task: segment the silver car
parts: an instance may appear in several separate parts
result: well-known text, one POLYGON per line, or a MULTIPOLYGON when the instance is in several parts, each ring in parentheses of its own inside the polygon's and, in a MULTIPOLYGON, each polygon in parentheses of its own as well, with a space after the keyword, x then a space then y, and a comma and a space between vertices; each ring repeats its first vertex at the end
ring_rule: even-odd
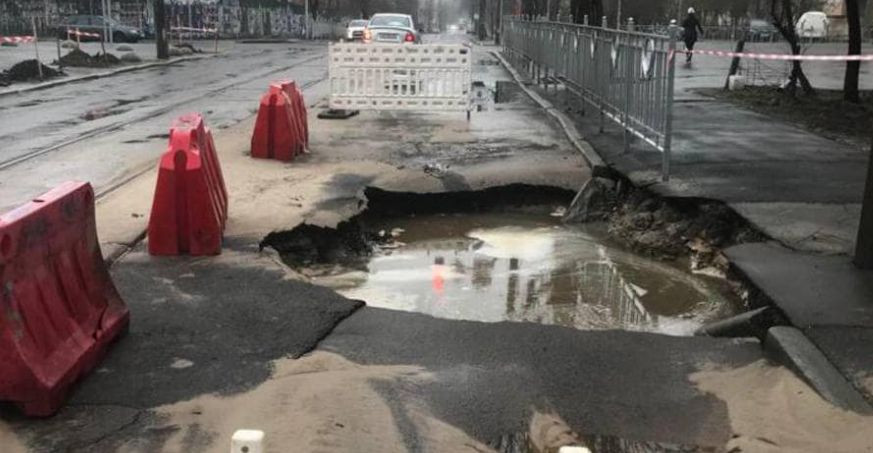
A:
POLYGON ((357 20, 351 20, 348 24, 346 31, 346 39, 350 41, 364 40, 364 31, 367 29, 368 21, 364 19, 359 19, 357 20))
POLYGON ((398 14, 375 14, 371 18, 364 33, 364 42, 387 43, 420 43, 420 37, 414 25, 413 19, 410 15, 398 14))

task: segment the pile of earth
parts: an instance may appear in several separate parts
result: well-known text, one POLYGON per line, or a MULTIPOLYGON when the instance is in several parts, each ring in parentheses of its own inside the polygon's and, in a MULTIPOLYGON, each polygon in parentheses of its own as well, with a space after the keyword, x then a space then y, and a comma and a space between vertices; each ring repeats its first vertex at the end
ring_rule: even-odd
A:
POLYGON ((102 54, 98 52, 93 56, 77 48, 72 50, 61 58, 60 62, 63 66, 78 67, 104 67, 117 65, 121 63, 121 59, 110 53, 102 54))
POLYGON ((34 58, 17 63, 9 69, 5 71, 0 71, 0 86, 7 86, 14 82, 21 82, 35 80, 39 80, 39 65, 42 69, 43 80, 57 77, 63 74, 63 73, 47 66, 39 63, 34 58))

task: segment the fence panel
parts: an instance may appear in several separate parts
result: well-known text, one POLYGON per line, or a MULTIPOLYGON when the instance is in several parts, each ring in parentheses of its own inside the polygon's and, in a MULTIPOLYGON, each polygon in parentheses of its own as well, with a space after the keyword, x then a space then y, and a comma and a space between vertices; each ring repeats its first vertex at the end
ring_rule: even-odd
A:
POLYGON ((341 110, 416 110, 471 111, 472 60, 471 49, 463 45, 419 44, 383 44, 331 43, 330 48, 330 108, 341 110))
POLYGON ((504 22, 503 43, 505 52, 514 65, 526 72, 538 82, 559 81, 600 111, 601 117, 601 130, 605 119, 609 119, 623 127, 625 134, 625 147, 629 147, 633 135, 663 153, 662 176, 665 181, 669 178, 671 145, 675 41, 668 36, 622 31, 598 27, 556 22, 528 21, 517 18, 506 18, 504 22))

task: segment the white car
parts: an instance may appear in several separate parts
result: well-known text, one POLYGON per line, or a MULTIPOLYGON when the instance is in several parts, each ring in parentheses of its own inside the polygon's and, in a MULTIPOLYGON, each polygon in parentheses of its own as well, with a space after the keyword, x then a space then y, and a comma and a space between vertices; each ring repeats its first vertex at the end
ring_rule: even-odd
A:
POLYGON ((356 20, 352 20, 348 23, 346 31, 346 39, 350 41, 363 40, 364 38, 364 31, 367 29, 368 21, 364 19, 358 19, 356 20))
POLYGON ((796 32, 799 38, 804 39, 825 39, 828 35, 829 20, 827 16, 824 12, 810 11, 803 14, 798 21, 796 25, 796 32))
POLYGON ((375 14, 371 18, 364 33, 364 42, 387 43, 420 43, 420 37, 414 25, 413 19, 410 15, 398 14, 375 14))

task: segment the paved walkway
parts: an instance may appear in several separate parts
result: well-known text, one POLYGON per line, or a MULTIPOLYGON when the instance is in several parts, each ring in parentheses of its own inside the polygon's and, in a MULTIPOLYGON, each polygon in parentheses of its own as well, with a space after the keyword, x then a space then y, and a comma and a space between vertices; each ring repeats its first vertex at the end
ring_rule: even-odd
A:
MULTIPOLYGON (((668 183, 660 180, 661 154, 641 142, 635 143, 630 151, 624 152, 621 130, 608 122, 606 133, 599 133, 596 112, 587 116, 573 115, 577 126, 604 161, 636 183, 666 197, 703 198, 723 201, 773 239, 774 243, 747 244, 726 250, 733 265, 767 294, 869 400, 873 402, 873 362, 869 358, 873 343, 873 273, 857 271, 851 263, 860 215, 860 206, 870 151, 823 138, 799 127, 710 98, 689 94, 695 86, 692 75, 690 81, 684 79, 674 111, 674 146, 671 177, 668 183)), ((560 94, 548 97, 560 107, 566 102, 560 94)), ((699 86, 710 86, 712 77, 701 77, 699 86)))

